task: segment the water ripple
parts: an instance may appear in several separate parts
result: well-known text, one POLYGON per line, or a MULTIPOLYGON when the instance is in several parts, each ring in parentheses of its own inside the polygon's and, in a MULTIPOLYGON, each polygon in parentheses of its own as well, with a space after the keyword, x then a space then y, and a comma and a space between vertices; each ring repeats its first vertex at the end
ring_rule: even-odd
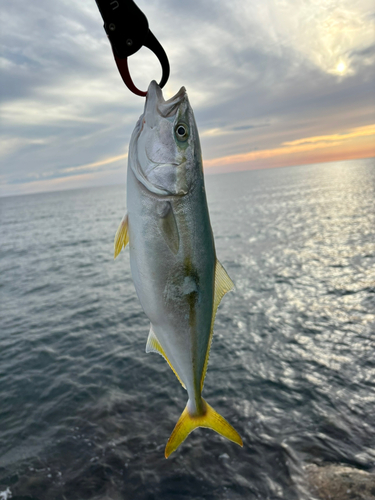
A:
POLYGON ((234 292, 226 295, 218 310, 204 397, 239 430, 244 440, 243 450, 206 429, 197 429, 167 462, 163 456, 164 446, 186 402, 186 394, 161 356, 145 354, 149 324, 138 303, 130 276, 128 252, 123 252, 114 263, 112 253, 113 235, 125 210, 124 187, 99 188, 1 199, 0 254, 1 293, 0 377, 0 491, 10 491, 14 498, 89 500, 211 499, 216 500, 264 499, 311 500, 305 464, 344 464, 370 471, 375 465, 375 422, 372 416, 375 402, 373 342, 375 315, 374 172, 373 159, 326 165, 258 171, 207 177, 207 191, 219 258, 237 286, 234 292))

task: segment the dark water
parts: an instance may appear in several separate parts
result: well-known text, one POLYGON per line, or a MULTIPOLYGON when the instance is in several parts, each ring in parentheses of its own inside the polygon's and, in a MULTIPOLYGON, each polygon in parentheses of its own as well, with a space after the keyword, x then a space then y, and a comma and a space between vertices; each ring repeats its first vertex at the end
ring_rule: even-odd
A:
POLYGON ((45 500, 119 499, 161 500, 310 499, 303 467, 308 463, 346 463, 368 471, 375 465, 375 203, 375 160, 366 160, 258 171, 207 177, 207 191, 218 256, 237 286, 235 292, 225 296, 219 308, 204 393, 205 399, 237 428, 244 440, 243 449, 206 429, 196 430, 170 459, 164 459, 164 446, 186 402, 186 394, 162 357, 144 353, 149 324, 138 302, 130 276, 128 251, 113 262, 113 237, 125 209, 124 187, 110 187, 0 199, 1 219, 0 279, 1 321, 0 346, 0 498, 45 500))

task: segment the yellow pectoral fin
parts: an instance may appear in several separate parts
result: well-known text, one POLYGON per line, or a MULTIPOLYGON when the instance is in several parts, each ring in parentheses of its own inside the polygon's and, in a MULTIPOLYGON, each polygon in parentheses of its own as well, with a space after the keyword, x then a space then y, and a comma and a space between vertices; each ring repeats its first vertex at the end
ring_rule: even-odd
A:
POLYGON ((128 230, 128 218, 127 213, 122 220, 118 228, 115 236, 114 245, 114 260, 118 256, 123 248, 125 248, 129 241, 128 230))
POLYGON ((212 341, 214 325, 217 309, 222 299, 225 294, 233 289, 234 285, 232 281, 224 268, 218 260, 216 260, 215 271, 215 282, 213 307, 211 327, 208 347, 203 371, 201 381, 201 389, 203 389, 204 380, 207 370, 211 343, 212 341))
POLYGON ((184 389, 186 389, 185 384, 184 384, 166 355, 164 350, 161 345, 156 336, 151 325, 149 334, 146 346, 146 353, 152 352, 156 352, 163 356, 178 379, 184 389))
POLYGON ((178 421, 167 443, 165 450, 165 457, 168 458, 180 445, 193 430, 198 427, 204 427, 212 429, 221 435, 243 447, 243 442, 240 436, 236 430, 219 414, 207 403, 204 401, 206 409, 205 413, 200 416, 191 417, 186 406, 178 421))

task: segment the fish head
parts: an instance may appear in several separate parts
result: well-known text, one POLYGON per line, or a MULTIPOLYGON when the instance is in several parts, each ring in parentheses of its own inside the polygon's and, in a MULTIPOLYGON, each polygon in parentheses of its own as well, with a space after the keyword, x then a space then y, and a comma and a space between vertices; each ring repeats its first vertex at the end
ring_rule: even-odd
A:
POLYGON ((147 189, 155 194, 166 196, 183 196, 189 193, 196 177, 202 170, 199 137, 193 113, 184 86, 179 90, 176 95, 168 100, 164 100, 162 90, 156 82, 152 81, 148 89, 144 112, 141 116, 133 133, 130 145, 130 165, 137 178, 147 189))

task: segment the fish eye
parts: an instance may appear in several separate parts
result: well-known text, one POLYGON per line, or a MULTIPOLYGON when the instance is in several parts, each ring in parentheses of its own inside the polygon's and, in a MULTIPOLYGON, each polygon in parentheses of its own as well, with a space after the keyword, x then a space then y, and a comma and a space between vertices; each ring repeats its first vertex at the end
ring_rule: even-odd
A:
POLYGON ((188 129, 186 125, 184 124, 178 124, 175 128, 175 133, 177 137, 178 140, 183 141, 187 140, 188 136, 188 129))

